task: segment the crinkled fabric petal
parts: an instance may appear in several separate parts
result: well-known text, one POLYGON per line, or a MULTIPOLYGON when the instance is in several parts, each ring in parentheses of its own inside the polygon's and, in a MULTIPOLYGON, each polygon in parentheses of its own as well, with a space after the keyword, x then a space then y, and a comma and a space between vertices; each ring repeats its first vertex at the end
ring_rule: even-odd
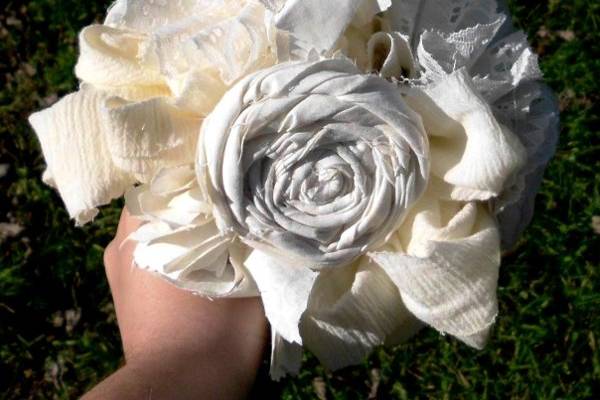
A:
POLYGON ((442 333, 449 333, 471 346, 482 349, 497 314, 497 301, 496 292, 500 260, 499 233, 494 221, 485 209, 472 203, 467 203, 461 211, 444 226, 437 228, 441 222, 434 217, 444 211, 441 204, 424 207, 423 211, 417 213, 417 218, 421 217, 421 224, 429 222, 431 231, 438 231, 437 235, 432 235, 432 240, 423 239, 416 243, 412 243, 407 254, 388 252, 371 253, 370 255, 386 272, 397 286, 407 308, 417 317, 442 333), (464 235, 465 226, 472 226, 470 234, 464 235))
POLYGON ((454 187, 453 192, 453 199, 466 201, 475 200, 486 200, 501 193, 508 178, 523 166, 525 159, 525 150, 514 134, 496 120, 488 104, 475 92, 470 78, 465 69, 454 72, 442 81, 421 91, 416 88, 405 100, 422 116, 426 130, 430 136, 432 173, 454 187))
POLYGON ((452 200, 452 188, 442 180, 434 176, 431 179, 427 190, 408 216, 405 222, 397 232, 398 248, 393 251, 402 252, 419 256, 427 254, 429 240, 437 240, 460 239, 470 235, 477 220, 477 214, 473 208, 476 203, 471 203, 467 208, 463 202, 452 200))
POLYGON ((495 21, 489 24, 483 25, 479 24, 473 27, 466 28, 457 32, 446 34, 436 31, 426 31, 421 36, 417 52, 420 64, 424 67, 426 79, 433 80, 441 79, 445 75, 463 67, 470 68, 484 51, 505 21, 506 17, 502 16, 495 21))
MULTIPOLYGON (((500 38, 496 38, 485 50, 470 70, 476 88, 488 102, 493 103, 523 83, 535 80, 541 79, 542 75, 538 65, 538 58, 529 46, 526 35, 519 31, 500 38)), ((509 111, 518 111, 513 109, 509 111)))
POLYGON ((141 185, 126 191, 125 197, 126 204, 132 215, 144 220, 151 221, 161 221, 177 227, 192 225, 204 222, 210 218, 210 207, 207 203, 200 202, 194 192, 190 190, 186 190, 170 195, 162 196, 152 192, 148 185, 141 185))
POLYGON ((188 114, 173 106, 164 98, 156 98, 141 102, 128 102, 120 98, 112 98, 107 101, 103 115, 110 134, 108 142, 114 162, 122 169, 131 173, 142 182, 147 182, 157 173, 160 168, 178 165, 186 163, 193 163, 197 139, 201 123, 201 119, 197 116, 188 114))
POLYGON ((193 37, 192 45, 187 48, 187 56, 192 64, 197 64, 202 60, 210 60, 210 67, 219 71, 221 79, 225 84, 229 85, 252 72, 276 63, 270 48, 271 44, 268 39, 265 23, 265 16, 264 7, 251 3, 243 8, 239 14, 223 23, 216 26, 193 37), (210 40, 219 33, 219 39, 214 42, 210 40))
POLYGON ((286 342, 302 344, 299 328, 300 320, 307 307, 310 292, 318 274, 307 268, 284 266, 270 256, 258 250, 254 250, 246 260, 245 264, 257 285, 261 295, 266 315, 272 327, 286 342))
MULTIPOLYGON (((194 251, 200 255, 204 255, 205 250, 215 247, 216 251, 215 255, 223 253, 223 249, 220 245, 228 239, 219 237, 218 232, 213 229, 215 227, 208 224, 192 227, 185 227, 173 230, 169 229, 165 230, 165 223, 159 222, 143 225, 144 227, 140 232, 140 236, 132 235, 132 239, 136 240, 144 238, 149 239, 138 245, 134 254, 134 258, 137 264, 143 268, 149 268, 156 271, 164 271, 166 265, 172 261, 189 254, 190 250, 194 250, 199 247, 201 251, 194 251), (156 232, 155 236, 150 235, 150 232, 156 232)), ((178 270, 174 266, 172 270, 178 270)))
POLYGON ((358 9, 351 23, 356 26, 364 26, 370 24, 372 21, 374 16, 390 8, 393 0, 363 0, 361 5, 358 9))
POLYGON ((48 175, 59 192, 70 215, 80 226, 92 220, 98 212, 97 207, 108 203, 112 200, 121 196, 134 181, 133 177, 118 169, 111 158, 107 130, 103 123, 100 112, 105 96, 89 87, 83 86, 80 91, 67 96, 50 108, 32 115, 29 119, 40 141, 47 166, 48 175))
POLYGON ((519 172, 525 175, 535 170, 540 166, 546 165, 554 153, 558 137, 559 119, 558 100, 547 85, 537 81, 527 81, 522 84, 496 101, 493 105, 494 112, 499 121, 511 129, 523 144, 527 152, 527 162, 519 172))
POLYGON ((292 40, 297 42, 296 46, 309 50, 313 48, 320 52, 330 51, 353 19, 364 0, 343 0, 334 2, 330 1, 310 0, 288 0, 275 16, 275 24, 279 29, 289 33, 292 40))
POLYGON ((256 287, 243 263, 247 255, 247 248, 232 236, 221 235, 214 222, 211 211, 212 207, 205 201, 196 182, 193 164, 186 164, 161 170, 152 178, 151 183, 138 186, 127 191, 125 195, 126 205, 132 215, 147 222, 127 238, 138 242, 134 254, 134 260, 138 266, 151 270, 175 285, 207 297, 245 297, 259 295, 256 287))
POLYGON ((235 81, 251 72, 275 63, 275 54, 271 49, 272 45, 266 31, 264 6, 251 2, 247 4, 242 2, 224 1, 213 4, 200 12, 192 13, 179 21, 157 28, 149 37, 140 57, 145 65, 154 66, 164 77, 177 105, 193 113, 200 115, 207 115, 229 86, 235 81))
POLYGON ((496 20, 498 16, 498 5, 496 0, 481 0, 476 2, 468 0, 404 0, 400 1, 393 1, 387 13, 387 18, 390 22, 391 29, 407 35, 414 40, 412 47, 415 51, 419 36, 426 30, 435 30, 439 32, 449 33, 479 24, 486 24, 496 20))
POLYGON ((117 29, 101 25, 93 25, 83 29, 79 36, 80 54, 75 70, 77 77, 85 82, 106 90, 116 90, 123 94, 130 92, 130 97, 140 97, 141 92, 145 92, 146 96, 153 95, 168 94, 169 90, 157 68, 153 68, 142 64, 140 57, 143 48, 148 39, 145 35, 134 32, 117 29))
POLYGON ((498 214, 498 218, 502 235, 502 244, 504 249, 509 250, 515 243, 519 236, 533 218, 534 200, 542 180, 544 171, 550 159, 554 155, 559 135, 559 112, 557 99, 547 86, 538 82, 529 82, 506 95, 495 104, 498 109, 497 114, 501 120, 515 132, 527 150, 527 162, 514 180, 515 184, 507 189, 503 195, 495 204, 495 210, 498 214))
POLYGON ((390 33, 378 32, 372 36, 367 45, 368 60, 368 70, 375 71, 379 71, 380 75, 386 78, 394 78, 398 79, 405 78, 415 78, 418 68, 415 62, 408 40, 409 38, 397 32, 390 33))
POLYGON ((172 24, 197 12, 201 12, 222 4, 228 0, 188 0, 166 1, 128 0, 117 0, 111 7, 105 20, 105 24, 112 27, 125 28, 148 33, 166 25, 172 24))
POLYGON ((179 287, 207 297, 248 297, 257 295, 256 287, 241 263, 230 262, 230 254, 244 250, 231 248, 236 245, 229 238, 221 236, 213 223, 209 221, 204 224, 185 227, 173 230, 164 222, 151 222, 141 226, 130 238, 138 241, 134 253, 134 261, 139 267, 150 270, 179 287))
POLYGON ((218 71, 209 71, 205 70, 199 71, 194 70, 186 73, 168 78, 168 83, 173 95, 173 104, 182 110, 202 116, 208 116, 227 89, 227 85, 221 80, 218 71))
MULTIPOLYGON (((125 199, 126 205, 132 215, 138 218, 148 221, 161 220, 162 215, 156 215, 155 212, 169 209, 172 200, 175 197, 189 192, 195 184, 193 167, 186 165, 182 165, 177 167, 161 169, 152 179, 150 183, 137 186, 128 190, 125 194, 125 199)), ((192 219, 200 215, 200 205, 197 210, 193 210, 193 215, 192 219)), ((164 220, 162 221, 186 226, 186 223, 180 224, 174 221, 164 220)))
POLYGON ((166 223, 174 228, 189 227, 196 225, 202 225, 212 220, 212 207, 203 196, 196 181, 193 165, 186 164, 174 167, 162 169, 154 176, 149 184, 140 185, 129 190, 125 194, 125 201, 130 213, 140 219, 147 221, 158 221, 166 223))
POLYGON ((402 325, 408 325, 414 318, 405 307, 399 295, 397 288, 382 269, 367 257, 363 257, 356 263, 347 267, 323 271, 319 275, 312 290, 307 310, 304 314, 300 326, 300 332, 305 346, 314 353, 326 367, 333 370, 362 362, 375 346, 384 344, 386 338, 402 325))
POLYGON ((270 367, 270 375, 273 380, 278 381, 287 375, 295 376, 299 373, 302 361, 302 346, 296 343, 291 343, 287 341, 272 328, 271 339, 272 341, 270 367))

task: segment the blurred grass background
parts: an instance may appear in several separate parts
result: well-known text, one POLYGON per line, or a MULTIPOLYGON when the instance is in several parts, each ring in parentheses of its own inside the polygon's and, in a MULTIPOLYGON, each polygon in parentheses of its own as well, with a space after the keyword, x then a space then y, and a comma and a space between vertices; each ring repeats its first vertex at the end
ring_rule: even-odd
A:
MULTIPOLYGON (((261 371, 254 398, 270 399, 600 399, 600 361, 600 176, 599 103, 600 97, 600 1, 569 0, 513 1, 509 3, 517 26, 525 30, 539 55, 546 79, 559 96, 562 113, 562 129, 558 153, 549 168, 537 204, 536 218, 513 254, 504 259, 499 286, 500 314, 490 343, 485 351, 475 351, 430 329, 423 330, 414 340, 393 350, 379 350, 360 366, 331 374, 324 370, 313 357, 307 354, 301 375, 278 383, 268 381, 266 367, 261 371)), ((100 22, 110 1, 43 0, 1 1, 0 6, 0 399, 67 399, 79 396, 121 364, 121 350, 114 312, 102 265, 102 252, 115 230, 121 203, 104 208, 95 222, 79 230, 70 222, 58 196, 40 181, 44 165, 36 138, 25 120, 30 112, 48 106, 78 86, 72 70, 77 56, 77 31, 96 20, 100 22)))

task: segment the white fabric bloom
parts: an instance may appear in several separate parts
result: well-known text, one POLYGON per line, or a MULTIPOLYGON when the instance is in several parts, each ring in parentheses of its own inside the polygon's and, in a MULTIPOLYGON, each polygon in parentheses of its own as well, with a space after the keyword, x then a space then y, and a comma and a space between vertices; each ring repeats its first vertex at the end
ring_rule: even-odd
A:
POLYGON ((123 195, 124 191, 136 181, 147 183, 162 168, 193 162, 198 135, 203 118, 209 113, 230 85, 250 72, 275 63, 265 23, 265 8, 257 2, 225 0, 165 1, 119 0, 110 8, 104 25, 92 25, 82 31, 79 38, 80 54, 75 71, 82 84, 78 92, 68 96, 52 107, 31 116, 30 122, 38 135, 48 166, 43 178, 58 189, 71 217, 80 225, 91 221, 98 212, 97 207, 123 195))
POLYGON ((398 228, 406 212, 424 190, 428 174, 427 140, 419 117, 406 106, 398 90, 382 78, 362 75, 348 60, 333 60, 283 64, 261 71, 243 80, 227 93, 203 125, 199 150, 198 174, 213 205, 218 227, 224 232, 234 231, 248 244, 276 254, 287 262, 318 268, 348 263, 368 250, 386 243, 388 236, 398 228))
POLYGON ((194 170, 190 164, 160 170, 150 183, 138 186, 128 191, 125 196, 127 208, 133 216, 146 221, 129 239, 138 242, 132 259, 138 266, 159 274, 178 286, 211 297, 244 297, 256 295, 256 289, 243 264, 247 254, 246 248, 232 237, 221 235, 214 222, 210 206, 201 193, 194 170))

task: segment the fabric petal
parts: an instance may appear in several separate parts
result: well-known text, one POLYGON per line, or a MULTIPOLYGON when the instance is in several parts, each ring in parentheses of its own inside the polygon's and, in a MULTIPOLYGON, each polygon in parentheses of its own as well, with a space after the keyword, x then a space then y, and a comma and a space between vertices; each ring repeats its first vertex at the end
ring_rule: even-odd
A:
POLYGON ((170 94, 163 78, 157 68, 145 65, 141 61, 141 56, 148 39, 145 35, 139 33, 117 29, 101 25, 93 25, 83 29, 79 36, 80 55, 75 70, 77 77, 83 81, 95 86, 132 99, 170 94))
POLYGON ((359 8, 352 22, 353 25, 359 26, 363 26, 368 24, 372 22, 373 18, 376 14, 380 13, 390 8, 392 4, 392 0, 363 0, 362 4, 359 8))
POLYGON ((83 86, 78 92, 68 95, 53 106, 30 116, 29 121, 38 136, 46 162, 48 166, 46 176, 58 190, 66 206, 68 212, 78 225, 82 225, 92 220, 98 213, 98 206, 104 205, 121 196, 134 182, 133 177, 117 168, 111 157, 106 127, 103 122, 100 110, 106 96, 88 86, 83 86))
POLYGON ((181 70, 214 70, 218 72, 222 81, 228 85, 262 66, 272 65, 275 61, 270 54, 265 22, 265 12, 263 7, 254 3, 250 3, 240 9, 239 5, 232 6, 231 14, 221 20, 217 16, 190 20, 184 24, 180 24, 177 29, 157 32, 153 39, 157 54, 164 72, 171 75, 181 70))
POLYGON ((353 19, 364 0, 343 0, 334 2, 315 0, 288 0, 275 16, 275 24, 277 28, 290 34, 292 40, 297 42, 297 46, 306 50, 313 48, 320 52, 330 51, 353 19), (315 29, 316 25, 320 29, 315 29))
POLYGON ((299 330, 299 323, 302 315, 306 309, 308 303, 309 295, 317 275, 318 274, 306 268, 282 265, 272 257, 258 250, 253 250, 249 257, 245 260, 245 265, 250 272, 260 291, 266 315, 272 327, 289 343, 303 344, 299 330))
MULTIPOLYGON (((230 84, 249 73, 275 62, 270 40, 266 32, 264 6, 253 2, 215 1, 200 1, 195 5, 189 7, 192 11, 178 19, 147 33, 104 27, 106 29, 125 32, 140 38, 140 45, 128 52, 132 63, 138 66, 137 72, 148 70, 155 71, 167 86, 168 95, 172 96, 173 104, 191 113, 204 116, 209 113, 230 84)), ((148 5, 149 10, 155 6, 148 5)), ((132 99, 125 95, 121 97, 132 99)))
POLYGON ((378 32, 372 36, 368 43, 367 48, 369 62, 368 67, 369 70, 377 70, 385 78, 394 78, 398 79, 405 78, 415 78, 418 68, 413 57, 412 51, 408 42, 409 38, 397 32, 390 33, 378 32))
POLYGON ((197 116, 186 113, 173 106, 164 98, 156 98, 141 102, 128 102, 122 98, 113 97, 108 100, 103 113, 106 124, 111 133, 108 142, 114 162, 122 169, 129 172, 142 182, 148 182, 161 168, 188 163, 193 163, 200 125, 202 120, 197 116))
POLYGON ((222 235, 215 225, 211 212, 211 207, 203 198, 196 182, 193 164, 186 164, 180 166, 162 169, 154 176, 149 184, 144 184, 128 190, 125 195, 126 205, 132 215, 147 222, 127 238, 138 242, 134 254, 134 261, 139 267, 150 270, 162 278, 181 288, 209 297, 246 297, 258 295, 257 288, 243 263, 247 255, 247 248, 232 236, 222 235))
POLYGON ((466 201, 475 200, 486 200, 501 193, 508 178, 522 167, 525 159, 525 150, 514 134, 506 127, 501 125, 494 116, 489 106, 474 90, 471 79, 464 68, 449 75, 444 80, 422 90, 412 90, 406 101, 422 116, 426 131, 430 135, 431 155, 431 170, 434 175, 439 177, 449 184, 454 186, 452 195, 453 199, 466 201))
POLYGON ((544 171, 548 162, 554 154, 558 140, 560 126, 558 100, 551 91, 549 87, 539 82, 528 82, 501 98, 496 104, 498 117, 517 134, 527 151, 527 163, 520 171, 514 182, 494 204, 497 213, 502 235, 503 249, 510 249, 516 242, 521 233, 531 221, 533 214, 535 196, 542 181, 544 171))
POLYGON ((245 269, 240 263, 230 262, 231 254, 243 250, 235 249, 236 244, 229 238, 221 236, 214 224, 208 221, 204 224, 185 227, 174 230, 165 223, 158 221, 142 225, 130 238, 138 242, 134 251, 133 259, 138 267, 152 271, 180 288, 191 291, 203 296, 220 298, 225 297, 248 297, 257 295, 256 287, 245 269))
POLYGON ((434 80, 441 79, 445 75, 463 67, 469 69, 478 59, 506 20, 506 16, 501 16, 496 20, 489 24, 478 25, 447 34, 438 31, 437 29, 425 32, 421 35, 417 52, 420 64, 424 67, 426 79, 434 80))
POLYGON ((296 343, 291 343, 285 340, 282 336, 272 329, 271 338, 272 342, 270 366, 270 376, 274 381, 278 381, 287 375, 295 376, 299 373, 302 361, 302 346, 296 343))
MULTIPOLYGON (((474 83, 477 89, 488 102, 493 103, 523 83, 543 78, 539 68, 537 56, 529 46, 525 33, 518 31, 495 41, 487 47, 479 59, 471 69, 474 83)), ((511 108, 512 112, 517 111, 511 108)))
POLYGON ((134 30, 142 32, 152 32, 157 29, 166 25, 172 24, 197 12, 201 12, 215 5, 219 5, 223 1, 207 0, 189 0, 167 1, 127 0, 117 0, 110 8, 104 23, 109 26, 134 30))
POLYGON ((407 254, 392 252, 379 252, 369 254, 386 272, 398 288, 405 305, 418 318, 443 333, 449 333, 473 347, 482 348, 498 311, 496 292, 500 259, 499 232, 493 219, 483 206, 469 203, 444 225, 440 227, 440 218, 445 213, 440 203, 436 206, 424 206, 423 210, 417 213, 415 220, 420 217, 420 225, 429 222, 431 231, 438 233, 430 235, 430 239, 423 237, 410 244, 407 254), (465 236, 464 225, 472 227, 471 232, 465 236))
POLYGON ((436 1, 414 0, 403 0, 401 1, 393 1, 387 13, 387 17, 393 31, 397 31, 407 35, 416 41, 412 45, 413 51, 417 47, 418 39, 425 30, 432 30, 445 33, 449 33, 479 24, 488 24, 498 19, 498 2, 494 0, 480 0, 475 2, 468 0, 440 0, 436 1))
POLYGON ((382 269, 367 257, 363 257, 355 264, 347 267, 323 271, 319 274, 309 299, 308 308, 301 321, 300 330, 304 345, 315 354, 326 367, 333 370, 362 362, 375 346, 384 344, 386 338, 402 326, 407 328, 416 319, 408 312, 401 299, 397 288, 382 269))

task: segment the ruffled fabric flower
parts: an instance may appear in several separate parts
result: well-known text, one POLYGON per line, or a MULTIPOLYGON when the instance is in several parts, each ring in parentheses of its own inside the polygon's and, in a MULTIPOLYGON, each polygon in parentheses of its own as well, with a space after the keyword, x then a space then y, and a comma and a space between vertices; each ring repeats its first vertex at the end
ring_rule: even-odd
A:
POLYGON ((264 21, 266 9, 253 1, 208 0, 168 2, 164 1, 118 0, 110 9, 104 24, 86 27, 79 36, 80 54, 75 70, 82 84, 79 91, 66 97, 50 108, 31 116, 30 121, 38 136, 48 166, 44 176, 44 180, 58 189, 71 217, 80 225, 90 222, 98 212, 97 207, 119 197, 136 182, 148 183, 161 168, 193 162, 198 135, 203 118, 209 113, 229 86, 245 75, 275 62, 264 21))

